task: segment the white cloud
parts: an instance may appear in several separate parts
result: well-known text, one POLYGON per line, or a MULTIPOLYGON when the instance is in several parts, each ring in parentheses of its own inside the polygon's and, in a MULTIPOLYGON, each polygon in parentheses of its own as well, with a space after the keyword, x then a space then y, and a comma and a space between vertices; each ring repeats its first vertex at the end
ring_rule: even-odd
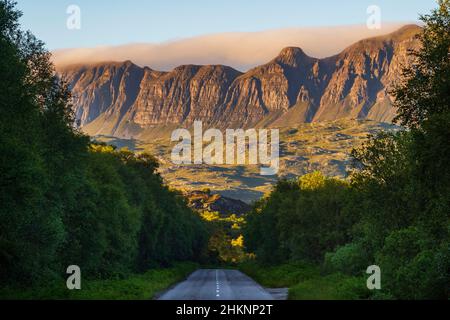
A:
POLYGON ((256 32, 214 34, 156 44, 152 43, 144 43, 88 48, 65 49, 53 51, 53 57, 55 64, 59 67, 72 64, 130 60, 141 66, 148 66, 156 70, 166 71, 183 64, 222 64, 230 66, 242 71, 246 71, 250 68, 267 62, 276 56, 282 48, 289 46, 301 47, 310 56, 321 58, 339 53, 348 46, 361 39, 389 33, 399 28, 403 24, 384 24, 380 30, 370 30, 364 25, 311 28, 294 28, 271 30, 256 32))

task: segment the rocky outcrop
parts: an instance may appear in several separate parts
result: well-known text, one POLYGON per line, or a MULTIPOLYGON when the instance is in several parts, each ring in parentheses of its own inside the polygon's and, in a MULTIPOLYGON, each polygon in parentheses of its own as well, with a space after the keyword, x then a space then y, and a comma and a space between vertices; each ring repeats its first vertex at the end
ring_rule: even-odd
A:
POLYGON ((228 216, 232 214, 239 216, 247 213, 251 210, 251 206, 240 200, 225 197, 219 194, 212 194, 208 191, 191 191, 193 192, 186 193, 185 196, 188 201, 188 206, 193 209, 201 212, 203 211, 218 212, 222 216, 228 216))
POLYGON ((58 71, 65 77, 73 91, 76 116, 82 126, 91 134, 103 134, 121 137, 135 136, 148 129, 169 126, 188 126, 195 120, 201 120, 207 125, 221 127, 288 126, 296 123, 349 118, 370 119, 380 121, 390 121, 395 114, 389 89, 400 77, 402 65, 409 63, 408 51, 419 46, 415 36, 421 31, 418 26, 407 26, 394 33, 385 36, 363 40, 351 46, 336 56, 324 59, 318 59, 307 56, 300 48, 291 47, 283 49, 277 57, 268 63, 243 73, 226 66, 218 65, 199 66, 193 65, 180 66, 169 72, 159 72, 146 67, 140 68, 129 61, 122 63, 104 63, 93 65, 67 67, 58 71))

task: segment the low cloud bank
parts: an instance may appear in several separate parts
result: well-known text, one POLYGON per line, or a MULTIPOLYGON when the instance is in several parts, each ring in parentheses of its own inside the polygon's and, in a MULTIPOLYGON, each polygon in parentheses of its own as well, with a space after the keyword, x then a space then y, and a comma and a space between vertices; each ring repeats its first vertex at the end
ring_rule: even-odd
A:
POLYGON ((387 34, 400 28, 403 24, 384 24, 380 30, 369 30, 365 25, 311 28, 294 28, 271 30, 256 32, 214 34, 161 43, 141 43, 116 46, 108 46, 89 48, 78 48, 57 50, 53 52, 53 59, 58 68, 72 64, 83 64, 107 61, 121 61, 130 60, 141 66, 147 66, 157 70, 167 71, 184 64, 223 64, 245 71, 253 67, 267 62, 276 56, 282 48, 289 46, 301 47, 307 54, 313 57, 322 58, 336 54, 357 41, 365 38, 387 34))

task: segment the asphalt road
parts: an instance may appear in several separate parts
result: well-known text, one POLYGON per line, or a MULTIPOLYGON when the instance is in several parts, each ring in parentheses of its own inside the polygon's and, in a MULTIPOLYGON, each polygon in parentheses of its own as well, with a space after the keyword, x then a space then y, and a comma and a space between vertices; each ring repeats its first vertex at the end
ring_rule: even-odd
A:
POLYGON ((214 269, 205 269, 203 270, 198 270, 193 273, 184 281, 178 284, 160 296, 158 300, 273 300, 272 295, 250 278, 241 272, 236 270, 214 269))

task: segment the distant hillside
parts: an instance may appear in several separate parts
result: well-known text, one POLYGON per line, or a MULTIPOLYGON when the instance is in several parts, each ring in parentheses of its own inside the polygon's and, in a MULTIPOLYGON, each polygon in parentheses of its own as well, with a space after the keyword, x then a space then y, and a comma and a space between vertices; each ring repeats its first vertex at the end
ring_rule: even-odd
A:
MULTIPOLYGON (((315 123, 305 123, 280 130, 280 167, 279 174, 275 176, 261 176, 259 165, 174 165, 170 160, 171 150, 176 143, 172 143, 169 138, 157 138, 148 140, 124 139, 97 135, 96 139, 116 146, 120 148, 126 148, 137 151, 147 151, 157 157, 160 163, 160 172, 166 183, 179 190, 183 190, 188 193, 210 188, 212 194, 219 194, 225 198, 239 199, 248 203, 259 199, 270 190, 279 178, 294 178, 318 170, 329 176, 346 177, 352 161, 350 155, 351 149, 358 146, 366 139, 368 134, 375 134, 382 131, 394 131, 400 128, 395 126, 366 120, 350 120, 343 119, 335 121, 326 121, 315 123)), ((205 197, 200 193, 199 198, 204 199, 194 205, 199 208, 205 205, 208 210, 215 211, 222 211, 210 204, 215 197, 205 197)))

